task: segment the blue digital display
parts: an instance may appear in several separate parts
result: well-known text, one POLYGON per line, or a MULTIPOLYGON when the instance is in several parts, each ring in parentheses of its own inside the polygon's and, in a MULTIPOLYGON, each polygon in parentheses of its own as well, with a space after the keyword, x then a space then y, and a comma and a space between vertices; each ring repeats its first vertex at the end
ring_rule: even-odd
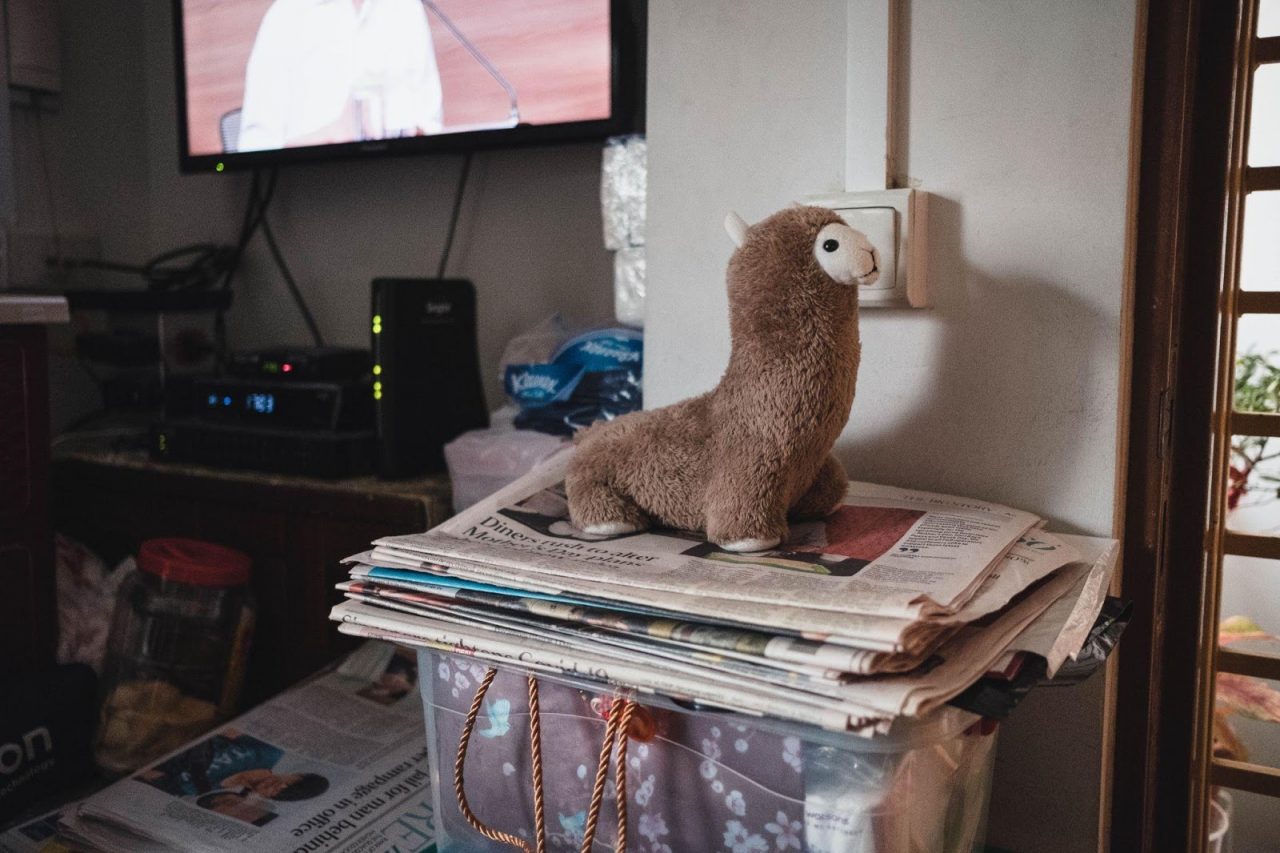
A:
POLYGON ((275 405, 275 395, 270 393, 254 392, 245 394, 245 406, 250 411, 259 414, 270 414, 274 411, 275 405))

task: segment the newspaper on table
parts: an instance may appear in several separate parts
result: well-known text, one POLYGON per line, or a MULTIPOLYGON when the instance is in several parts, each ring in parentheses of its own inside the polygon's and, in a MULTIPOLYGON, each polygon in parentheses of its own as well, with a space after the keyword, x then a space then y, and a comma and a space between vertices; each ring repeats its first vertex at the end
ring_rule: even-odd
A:
POLYGON ((372 853, 379 851, 434 851, 435 834, 420 693, 417 688, 416 654, 385 643, 368 643, 348 657, 336 670, 303 683, 204 737, 117 782, 60 814, 58 833, 71 844, 106 851, 272 851, 372 853))
MULTIPOLYGON (((779 668, 771 673, 758 662, 655 643, 638 633, 613 632, 587 622, 552 624, 521 612, 471 607, 442 598, 382 597, 364 592, 359 581, 345 585, 352 600, 336 606, 332 616, 347 634, 390 637, 537 673, 557 673, 648 693, 685 699, 750 715, 779 717, 832 729, 869 734, 887 731, 897 717, 925 715, 958 694, 995 665, 1008 646, 1086 577, 1104 585, 1114 563, 1114 550, 1105 542, 1070 536, 1073 553, 1084 551, 1092 559, 1074 562, 1037 581, 1017 599, 977 625, 960 626, 917 671, 871 678, 826 678, 824 674, 779 668)), ((1093 603, 1082 598, 1060 612, 1068 623, 1045 628, 1056 636, 1084 621, 1093 603)))
MULTIPOLYGON (((1009 552, 1040 520, 1033 514, 982 501, 853 482, 839 506, 824 519, 792 524, 788 540, 774 550, 752 554, 728 553, 692 533, 664 529, 605 539, 580 532, 569 521, 563 483, 572 447, 549 459, 520 480, 430 532, 377 540, 371 558, 372 563, 586 600, 623 602, 658 612, 679 612, 695 618, 780 631, 834 644, 891 651, 906 651, 904 635, 912 624, 945 621, 962 613, 1009 552)), ((1041 567, 1054 560, 1053 570, 1075 558, 1067 546, 1057 547, 1041 567)))

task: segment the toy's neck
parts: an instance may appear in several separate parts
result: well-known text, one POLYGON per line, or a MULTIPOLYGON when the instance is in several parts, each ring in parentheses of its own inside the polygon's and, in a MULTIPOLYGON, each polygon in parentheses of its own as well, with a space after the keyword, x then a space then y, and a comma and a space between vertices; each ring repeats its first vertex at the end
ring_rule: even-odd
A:
POLYGON ((819 300, 789 299, 782 304, 761 300, 735 300, 731 302, 731 333, 733 344, 728 373, 747 376, 783 372, 795 380, 788 383, 801 393, 812 393, 813 383, 804 381, 812 379, 831 392, 843 396, 843 386, 848 386, 847 395, 852 398, 852 383, 857 367, 859 340, 856 292, 819 300))

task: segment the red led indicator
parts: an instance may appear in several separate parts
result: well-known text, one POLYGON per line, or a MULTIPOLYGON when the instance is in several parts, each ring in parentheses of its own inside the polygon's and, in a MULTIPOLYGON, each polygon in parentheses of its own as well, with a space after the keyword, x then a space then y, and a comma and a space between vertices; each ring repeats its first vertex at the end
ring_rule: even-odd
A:
POLYGON ((282 372, 287 373, 291 372, 293 368, 290 363, 284 363, 281 367, 282 372))

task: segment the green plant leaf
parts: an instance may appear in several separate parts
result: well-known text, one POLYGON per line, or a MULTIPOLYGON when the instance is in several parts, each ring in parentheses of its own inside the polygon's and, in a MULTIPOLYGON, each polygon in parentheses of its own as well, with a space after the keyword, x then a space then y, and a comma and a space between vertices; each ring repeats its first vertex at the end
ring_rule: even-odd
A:
POLYGON ((1241 615, 1235 615, 1221 622, 1219 628, 1219 645, 1222 646, 1244 640, 1278 640, 1277 636, 1266 633, 1252 618, 1241 615))

